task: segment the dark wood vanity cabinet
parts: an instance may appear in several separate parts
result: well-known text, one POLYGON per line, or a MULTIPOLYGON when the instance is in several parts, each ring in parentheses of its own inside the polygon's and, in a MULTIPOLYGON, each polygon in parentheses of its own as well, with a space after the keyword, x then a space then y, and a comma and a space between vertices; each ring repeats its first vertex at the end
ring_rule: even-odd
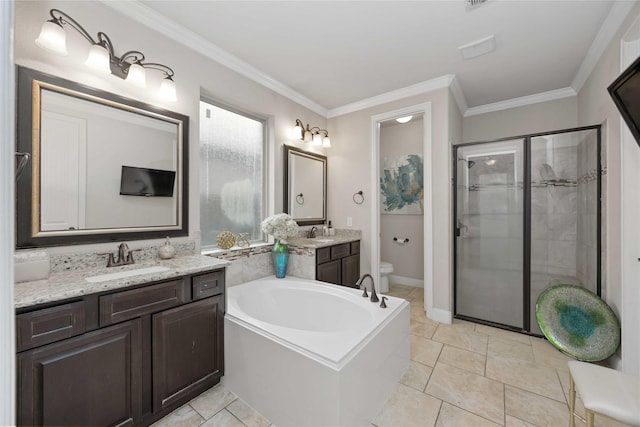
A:
POLYGON ((80 300, 17 314, 18 424, 38 426, 49 425, 99 425, 134 426, 150 424, 217 383, 224 372, 224 269, 98 295, 88 295, 80 300))
POLYGON ((360 275, 360 242, 357 241, 316 249, 316 279, 322 281, 345 286, 354 287, 360 275))

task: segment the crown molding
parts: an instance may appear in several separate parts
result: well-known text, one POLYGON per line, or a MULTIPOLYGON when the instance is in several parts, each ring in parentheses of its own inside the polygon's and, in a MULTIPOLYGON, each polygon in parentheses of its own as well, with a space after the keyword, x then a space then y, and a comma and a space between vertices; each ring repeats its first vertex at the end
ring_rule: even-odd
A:
POLYGON ((459 110, 464 117, 468 109, 468 105, 464 93, 457 77, 454 75, 449 87, 452 94, 455 100, 459 110))
POLYGON ((451 74, 433 79, 388 92, 328 110, 327 118, 331 118, 347 114, 368 108, 420 94, 443 88, 448 88, 453 80, 455 80, 455 76, 451 74))
POLYGON ((464 114, 464 117, 467 117, 492 112, 518 107, 544 102, 570 97, 576 96, 577 92, 571 87, 567 87, 565 88, 559 89, 521 97, 489 104, 468 108, 464 114))
POLYGON ((600 29, 596 35, 583 60, 571 84, 576 93, 580 91, 582 87, 592 72, 603 53, 610 43, 627 16, 636 3, 635 1, 622 1, 618 0, 612 6, 600 29))
POLYGON ((136 0, 128 1, 121 1, 99 0, 104 4, 132 19, 150 28, 212 60, 277 93, 309 109, 326 118, 328 110, 300 93, 217 46, 190 30, 159 13, 136 0))

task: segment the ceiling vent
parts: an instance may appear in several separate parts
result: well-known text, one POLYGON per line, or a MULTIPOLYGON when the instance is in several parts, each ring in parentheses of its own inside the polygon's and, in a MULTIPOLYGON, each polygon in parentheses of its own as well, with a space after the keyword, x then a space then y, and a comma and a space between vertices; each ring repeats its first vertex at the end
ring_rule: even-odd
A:
POLYGON ((464 59, 469 59, 473 58, 492 52, 496 47, 496 43, 494 34, 489 36, 462 46, 458 47, 464 59))
POLYGON ((475 8, 479 6, 488 1, 489 0, 465 0, 465 2, 468 8, 471 9, 475 8))

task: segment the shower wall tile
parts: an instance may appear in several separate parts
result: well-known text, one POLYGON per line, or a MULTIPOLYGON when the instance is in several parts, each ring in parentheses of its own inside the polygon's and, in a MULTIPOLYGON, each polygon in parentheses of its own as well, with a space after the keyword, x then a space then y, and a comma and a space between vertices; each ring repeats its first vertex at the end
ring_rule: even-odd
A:
POLYGON ((546 272, 546 267, 548 263, 548 249, 546 240, 531 240, 531 262, 532 266, 543 267, 536 270, 546 272))
POLYGON ((557 267, 567 269, 571 269, 575 275, 576 261, 576 242, 554 241, 549 241, 548 245, 549 267, 557 267))
POLYGON ((546 240, 548 236, 549 219, 549 215, 545 213, 535 213, 531 212, 531 240, 546 240))
POLYGON ((552 214, 548 216, 548 239, 552 241, 570 241, 575 242, 577 238, 577 231, 576 214, 552 214))
POLYGON ((549 213, 562 213, 575 215, 577 211, 577 192, 575 187, 549 187, 549 194, 548 203, 549 213))
POLYGON ((538 214, 536 213, 544 214, 548 213, 547 193, 548 191, 546 187, 533 187, 531 190, 531 210, 532 214, 538 214))
POLYGON ((554 160, 552 166, 558 178, 575 180, 577 176, 576 147, 557 147, 553 149, 554 155, 554 160))

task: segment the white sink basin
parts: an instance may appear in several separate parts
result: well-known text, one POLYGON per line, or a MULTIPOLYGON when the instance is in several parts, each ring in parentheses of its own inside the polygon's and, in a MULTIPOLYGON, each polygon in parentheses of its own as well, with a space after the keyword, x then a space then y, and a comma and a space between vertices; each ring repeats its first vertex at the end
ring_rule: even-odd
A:
POLYGON ((316 242, 323 243, 329 243, 335 241, 332 239, 315 239, 316 242))
POLYGON ((170 270, 170 268, 161 266, 152 266, 154 267, 149 267, 130 270, 86 277, 85 278, 86 281, 94 283, 125 278, 139 275, 162 272, 170 270))

